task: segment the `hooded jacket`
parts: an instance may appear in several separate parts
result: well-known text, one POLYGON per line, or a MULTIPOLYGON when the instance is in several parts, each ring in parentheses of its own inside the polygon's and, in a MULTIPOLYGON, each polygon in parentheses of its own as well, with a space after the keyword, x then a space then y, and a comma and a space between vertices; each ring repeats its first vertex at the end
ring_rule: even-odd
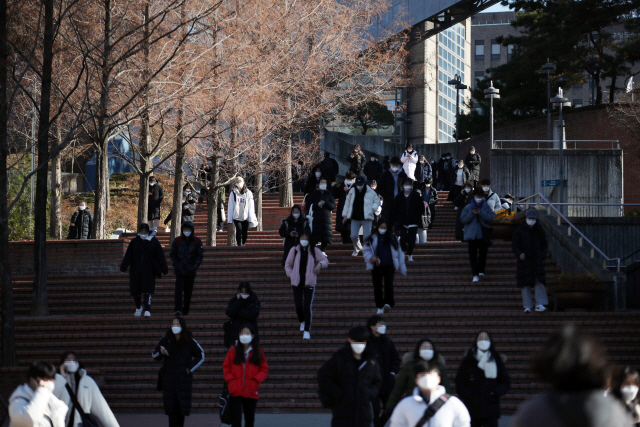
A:
POLYGON ((400 371, 400 357, 396 348, 392 341, 387 335, 383 334, 377 337, 371 333, 368 344, 373 355, 379 363, 382 376, 382 382, 380 392, 380 396, 388 396, 391 392, 393 388, 396 374, 400 371))
MULTIPOLYGON (((380 205, 380 200, 378 195, 370 186, 365 184, 364 207, 363 205, 364 217, 365 220, 373 220, 376 212, 380 205)), ((354 201, 355 201, 357 189, 355 185, 353 185, 347 194, 345 201, 344 208, 341 216, 350 219, 352 218, 354 201)))
POLYGON ((398 227, 405 226, 416 225, 420 228, 422 228, 422 216, 427 216, 427 222, 430 223, 430 211, 428 206, 423 202, 421 193, 417 190, 413 190, 406 196, 403 192, 398 194, 394 200, 393 205, 393 221, 398 227), (409 197, 409 205, 407 208, 407 197, 409 197))
POLYGON ((258 319, 260 313, 261 303, 256 293, 251 290, 247 299, 237 298, 237 294, 229 300, 227 308, 225 312, 232 322, 232 336, 231 340, 235 341, 244 325, 249 324, 253 326, 257 333, 258 329, 257 319, 258 319))
MULTIPOLYGON (((86 414, 90 414, 97 419, 101 427, 119 427, 119 424, 95 381, 88 375, 85 369, 78 369, 79 380, 76 386, 78 390, 73 390, 80 405, 86 414)), ((56 374, 55 379, 55 387, 53 394, 68 406, 69 410, 66 416, 65 425, 69 426, 69 420, 72 415, 70 410, 73 406, 72 400, 66 388, 67 380, 63 375, 56 374)), ((81 416, 77 409, 73 413, 74 420, 72 424, 75 427, 83 427, 81 416)))
POLYGON ((460 219, 464 227, 464 241, 476 240, 480 240, 483 238, 482 231, 482 227, 488 228, 495 218, 495 214, 484 200, 477 206, 474 198, 472 201, 463 208, 460 219), (480 208, 480 212, 477 216, 472 212, 475 207, 480 208))
POLYGON ((74 225, 70 228, 69 232, 68 239, 89 239, 92 227, 93 221, 93 217, 91 213, 87 207, 83 210, 78 210, 72 215, 71 221, 74 225))
POLYGON ((502 210, 502 204, 501 204, 499 196, 491 190, 489 190, 488 194, 485 195, 485 199, 487 203, 492 210, 497 213, 498 211, 502 210))
POLYGON ((201 240, 194 235, 194 227, 192 222, 187 221, 182 224, 182 228, 188 227, 192 230, 192 234, 188 238, 183 234, 173 241, 170 252, 170 256, 173 268, 176 275, 189 276, 195 276, 197 270, 201 264, 203 259, 203 246, 201 240))
POLYGON ((136 236, 129 244, 120 268, 123 273, 129 269, 130 289, 131 296, 138 296, 141 294, 149 294, 153 295, 155 291, 155 280, 158 275, 163 274, 168 274, 168 268, 163 248, 155 236, 149 240, 136 236))
POLYGON ((369 181, 374 181, 372 180, 378 181, 381 177, 384 171, 382 164, 378 161, 369 161, 365 163, 363 171, 365 175, 369 181))
POLYGON ((249 189, 245 189, 244 193, 239 192, 237 188, 234 189, 229 196, 228 205, 228 223, 232 225, 234 220, 239 221, 243 221, 247 220, 249 223, 249 228, 255 228, 259 224, 255 212, 255 207, 253 194, 249 189), (245 204, 244 215, 240 218, 239 211, 239 201, 241 198, 245 198, 245 204))
POLYGON ((26 383, 17 387, 9 398, 9 407, 10 427, 66 427, 65 418, 68 411, 67 405, 55 396, 48 390, 43 387, 39 387, 35 391, 26 383))
MULTIPOLYGON (((261 361, 260 365, 256 365, 246 360, 243 364, 235 364, 234 360, 238 346, 233 345, 229 350, 223 363, 223 372, 225 381, 228 385, 228 389, 231 396, 253 399, 259 399, 259 385, 266 380, 269 368, 263 350, 259 349, 261 357, 261 361)), ((251 357, 253 350, 251 350, 248 355, 247 360, 251 357)))
MULTIPOLYGON (((425 402, 420 392, 418 387, 415 387, 413 394, 400 402, 395 409, 391 417, 391 427, 415 427, 423 416, 427 408, 446 392, 444 386, 438 386, 438 388, 430 393, 429 402, 425 402)), ((451 396, 432 417, 425 426, 432 427, 471 427, 471 417, 465 405, 456 396, 451 396)))
MULTIPOLYGON (((329 262, 320 249, 316 247, 307 246, 309 251, 313 250, 314 254, 309 253, 307 259, 307 263, 305 279, 305 286, 315 286, 317 283, 317 276, 314 271, 316 264, 321 266, 321 269, 325 269, 329 267, 329 262)), ((290 278, 292 286, 298 286, 300 283, 300 272, 301 246, 297 245, 291 249, 287 258, 285 265, 286 276, 290 278)))
MULTIPOLYGON (((377 247, 379 238, 379 234, 375 231, 371 236, 363 245, 363 255, 366 266, 366 270, 373 270, 374 264, 371 260, 372 257, 376 256, 377 252, 377 247)), ((395 247, 391 243, 391 250, 394 267, 397 271, 398 269, 403 276, 407 275, 407 270, 405 262, 405 256, 399 244, 395 247)), ((389 235, 390 231, 386 231, 389 238, 396 238, 393 234, 389 235)))
POLYGON ((312 237, 315 242, 323 242, 328 244, 332 243, 333 236, 332 223, 333 219, 332 212, 336 207, 335 199, 330 189, 324 190, 317 189, 307 196, 306 204, 312 212, 312 220, 310 221, 312 230, 312 237), (319 206, 320 202, 324 202, 323 206, 319 206))
MULTIPOLYGON (((417 362, 414 359, 413 353, 408 353, 403 357, 403 361, 409 359, 402 367, 396 379, 395 385, 385 405, 386 410, 393 410, 402 399, 404 397, 411 396, 416 385, 414 370, 417 362)), ((435 361, 440 371, 441 380, 440 385, 445 388, 448 393, 451 389, 448 375, 445 369, 445 359, 440 353, 435 361)))

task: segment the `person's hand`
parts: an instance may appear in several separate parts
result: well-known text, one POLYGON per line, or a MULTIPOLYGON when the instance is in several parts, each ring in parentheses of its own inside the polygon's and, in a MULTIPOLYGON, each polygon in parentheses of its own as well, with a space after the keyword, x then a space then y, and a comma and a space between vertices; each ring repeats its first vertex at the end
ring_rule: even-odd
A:
POLYGON ((74 226, 75 225, 74 222, 70 222, 70 226, 74 226))
POLYGON ((237 298, 238 300, 241 299, 241 293, 238 292, 237 294, 237 298))
POLYGON ((526 254, 522 253, 519 258, 524 261, 525 259, 525 255, 526 254))
POLYGON ((354 157, 354 153, 351 153, 350 156, 350 158, 353 158, 354 157))
POLYGON ((322 201, 318 203, 318 206, 321 207, 325 204, 325 201, 322 201))
POLYGON ((378 262, 379 258, 375 256, 374 256, 372 257, 371 258, 371 262, 374 263, 378 262))
POLYGON ((343 217, 342 223, 345 224, 347 224, 345 223, 349 220, 348 219, 347 217, 343 217))
POLYGON ((62 363, 59 368, 60 371, 63 376, 66 376, 68 374, 66 370, 65 364, 63 363, 62 363))
POLYGON ((474 208, 473 210, 473 214, 478 215, 480 212, 481 211, 477 208, 474 208))
POLYGON ((151 196, 153 194, 150 192, 147 194, 151 196))
POLYGON ((161 348, 161 354, 165 356, 168 356, 169 354, 167 350, 162 345, 161 348))
POLYGON ((191 375, 191 372, 189 368, 186 368, 186 371, 187 375, 191 375))
POLYGON ((317 264, 314 270, 314 274, 318 275, 321 269, 321 265, 319 264, 317 264))
POLYGON ((184 206, 183 209, 187 210, 188 208, 188 206, 184 206))
POLYGON ((294 231, 290 233, 291 237, 297 237, 298 233, 294 231))

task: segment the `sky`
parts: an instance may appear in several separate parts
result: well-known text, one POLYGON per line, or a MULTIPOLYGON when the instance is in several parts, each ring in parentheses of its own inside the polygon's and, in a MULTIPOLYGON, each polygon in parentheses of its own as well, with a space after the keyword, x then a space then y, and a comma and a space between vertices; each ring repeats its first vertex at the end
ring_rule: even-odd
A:
POLYGON ((487 9, 486 9, 481 13, 488 13, 503 12, 511 10, 506 6, 502 6, 499 2, 498 4, 492 6, 487 9))

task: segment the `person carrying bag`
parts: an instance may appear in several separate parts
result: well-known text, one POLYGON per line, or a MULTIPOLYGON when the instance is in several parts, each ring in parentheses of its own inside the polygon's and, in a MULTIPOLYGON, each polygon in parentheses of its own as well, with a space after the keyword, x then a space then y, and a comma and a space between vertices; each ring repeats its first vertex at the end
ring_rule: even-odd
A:
MULTIPOLYGON (((68 383, 65 386, 65 387, 71 399, 72 403, 71 414, 73 414, 77 410, 81 416, 82 422, 82 427, 99 427, 97 420, 90 414, 86 414, 81 406, 78 401, 76 395, 68 383)), ((74 427, 74 416, 72 415, 69 419, 67 427, 74 427)), ((78 384, 78 382, 76 385, 76 393, 78 384)))

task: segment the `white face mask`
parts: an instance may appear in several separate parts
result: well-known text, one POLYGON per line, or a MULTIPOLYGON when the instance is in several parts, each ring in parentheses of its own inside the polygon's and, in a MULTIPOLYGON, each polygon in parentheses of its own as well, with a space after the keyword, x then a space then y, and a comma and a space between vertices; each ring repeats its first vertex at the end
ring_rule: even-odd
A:
POLYGON ((53 380, 49 380, 51 381, 45 381, 44 384, 44 388, 45 388, 50 392, 52 393, 53 392, 55 388, 55 384, 53 380))
POLYGON ((400 168, 396 166, 391 166, 390 168, 393 173, 397 173, 398 172, 400 168))
POLYGON ((473 155, 475 154, 475 151, 470 151, 470 154, 473 155))
POLYGON ((346 180, 345 179, 344 184, 349 187, 354 184, 354 181, 352 180, 346 180))
POLYGON ((465 165, 458 165, 459 169, 462 169, 464 166, 465 165))
POLYGON ((238 182, 237 184, 237 188, 240 189, 242 189, 244 185, 244 182, 238 182))
POLYGON ((490 189, 490 187, 488 186, 484 186, 482 187, 484 192, 488 192, 490 189))
POLYGON ((626 386, 621 388, 621 393, 623 398, 625 402, 630 402, 635 399, 637 395, 639 390, 639 386, 635 386, 631 385, 633 386, 626 386))
POLYGON ((301 246, 305 247, 308 246, 309 242, 308 240, 300 240, 300 242, 301 246))
POLYGON ((295 213, 291 215, 295 218, 293 219, 297 219, 301 216, 300 215, 298 212, 297 214, 295 213))
POLYGON ((188 237, 193 233, 190 231, 183 231, 183 234, 187 237, 188 237))
POLYGON ((320 178, 322 174, 320 173, 322 172, 315 172, 315 176, 318 180, 320 178))
POLYGON ((359 355, 363 353, 366 347, 366 344, 364 343, 351 343, 351 348, 354 353, 359 355))
POLYGON ((386 325, 382 325, 382 326, 377 327, 377 331, 378 333, 383 335, 386 334, 386 325))
POLYGON ((426 161, 422 160, 421 159, 420 164, 424 165, 426 163, 424 162, 426 161))
POLYGON ((381 235, 384 235, 387 231, 387 229, 380 229, 378 230, 381 235))
POLYGON ((420 357, 424 360, 428 360, 426 361, 432 360, 434 355, 434 351, 429 349, 421 349, 420 352, 420 357))
POLYGON ((182 330, 181 326, 172 326, 171 328, 174 335, 176 335, 180 334, 182 330))
POLYGON ((527 225, 532 226, 534 226, 536 224, 537 220, 533 218, 527 218, 526 221, 527 225))
POLYGON ((479 204, 483 201, 481 200, 485 200, 482 198, 476 198, 478 197, 474 198, 475 202, 478 204, 479 204))
POLYGON ((426 390, 433 390, 437 388, 440 382, 438 375, 434 374, 428 374, 423 376, 418 379, 418 385, 421 389, 426 390))
POLYGON ((323 184, 319 184, 319 189, 322 190, 326 190, 327 186, 327 184, 325 183, 321 183, 323 184))
POLYGON ((431 186, 431 184, 425 184, 426 189, 427 188, 430 188, 431 186))
POLYGON ((139 233, 138 236, 143 239, 147 239, 148 238, 148 234, 146 233, 139 233))
POLYGON ((370 160, 373 162, 377 161, 379 159, 372 157, 370 160))
POLYGON ((155 182, 150 182, 149 185, 151 186, 153 186, 157 183, 155 182))
POLYGON ((243 299, 247 299, 249 296, 249 294, 241 294, 241 298, 243 299))
POLYGON ((362 185, 360 186, 356 186, 357 190, 360 191, 365 187, 362 185))
POLYGON ((247 344, 251 343, 252 339, 251 335, 244 334, 239 336, 239 341, 243 344, 247 344))
POLYGON ((79 368, 79 363, 76 361, 66 361, 64 362, 65 370, 70 373, 76 373, 79 368))
POLYGON ((482 340, 477 342, 477 346, 481 351, 485 351, 489 350, 491 343, 490 341, 486 340, 482 340))
POLYGON ((404 190, 407 192, 410 192, 411 191, 413 187, 411 186, 404 186, 404 190))
POLYGON ((470 193, 472 189, 467 187, 468 188, 466 188, 463 190, 467 193, 470 193))
POLYGON ((513 204, 514 200, 512 199, 507 199, 507 201, 509 204, 513 204))
POLYGON ((86 206, 80 206, 77 208, 81 211, 86 209, 86 206))

